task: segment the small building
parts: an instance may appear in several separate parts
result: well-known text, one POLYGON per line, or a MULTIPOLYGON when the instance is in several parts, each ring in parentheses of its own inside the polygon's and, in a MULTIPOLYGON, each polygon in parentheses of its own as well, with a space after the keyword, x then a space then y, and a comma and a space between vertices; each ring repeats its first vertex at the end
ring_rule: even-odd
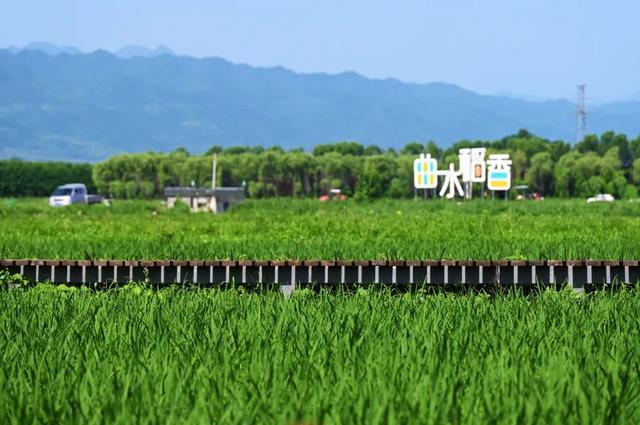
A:
POLYGON ((214 189, 208 188, 182 187, 167 187, 164 189, 165 205, 170 208, 174 207, 177 201, 179 200, 190 206, 192 211, 209 211, 215 213, 225 212, 233 205, 240 203, 245 199, 245 187, 218 187, 214 189))

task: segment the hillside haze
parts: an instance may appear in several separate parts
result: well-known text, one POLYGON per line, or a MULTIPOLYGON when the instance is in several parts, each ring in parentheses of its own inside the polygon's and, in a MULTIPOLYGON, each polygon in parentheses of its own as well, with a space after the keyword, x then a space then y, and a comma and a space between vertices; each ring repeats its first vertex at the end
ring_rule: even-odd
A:
MULTIPOLYGON (((128 59, 100 50, 89 54, 68 50, 57 51, 48 46, 49 55, 38 49, 0 50, 0 157, 94 161, 122 152, 167 151, 183 146, 192 152, 202 152, 214 145, 279 145, 285 148, 310 148, 316 144, 345 140, 398 148, 410 141, 434 140, 443 147, 462 139, 496 139, 524 128, 546 138, 572 140, 574 136, 574 104, 565 100, 535 102, 503 96, 484 96, 447 83, 407 84, 392 79, 374 80, 354 73, 328 74, 298 74, 283 68, 259 68, 231 63, 219 58, 199 59, 175 55, 163 46, 147 55, 137 47, 126 50, 128 59)), ((640 133, 640 102, 630 101, 603 105, 589 112, 589 132, 613 130, 634 136, 640 133)))

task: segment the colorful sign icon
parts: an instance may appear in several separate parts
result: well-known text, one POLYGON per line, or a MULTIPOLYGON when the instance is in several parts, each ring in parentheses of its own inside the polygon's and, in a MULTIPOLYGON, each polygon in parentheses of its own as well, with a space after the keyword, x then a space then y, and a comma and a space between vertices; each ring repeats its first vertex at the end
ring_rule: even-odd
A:
POLYGON ((509 158, 509 154, 494 154, 489 156, 487 163, 488 165, 488 173, 487 186, 490 190, 499 191, 505 191, 510 189, 511 185, 511 166, 512 162, 509 158))
POLYGON ((434 189, 437 187, 438 179, 437 180, 438 172, 437 159, 431 158, 430 154, 420 154, 419 158, 414 160, 414 187, 421 189, 434 189))

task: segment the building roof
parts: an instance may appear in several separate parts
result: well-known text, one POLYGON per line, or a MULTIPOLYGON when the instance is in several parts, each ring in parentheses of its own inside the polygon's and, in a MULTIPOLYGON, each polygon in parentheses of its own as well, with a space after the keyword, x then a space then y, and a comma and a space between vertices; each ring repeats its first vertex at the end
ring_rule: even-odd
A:
POLYGON ((215 189, 207 188, 185 187, 165 187, 164 192, 164 197, 211 197, 230 198, 245 199, 245 187, 219 187, 215 189))

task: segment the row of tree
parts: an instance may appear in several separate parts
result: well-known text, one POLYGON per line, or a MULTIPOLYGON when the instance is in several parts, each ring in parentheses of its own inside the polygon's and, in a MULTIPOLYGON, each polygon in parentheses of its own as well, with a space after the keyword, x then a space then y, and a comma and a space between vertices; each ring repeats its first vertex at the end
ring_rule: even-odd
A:
POLYGON ((339 188, 348 195, 366 199, 383 197, 406 198, 415 196, 413 185, 413 160, 421 153, 429 153, 440 162, 440 169, 458 161, 458 149, 466 147, 487 147, 487 154, 502 152, 511 154, 513 185, 527 185, 531 191, 546 196, 571 197, 587 197, 599 193, 610 193, 619 198, 637 198, 640 185, 640 137, 630 141, 624 134, 608 132, 599 136, 590 135, 575 146, 559 141, 549 141, 522 130, 515 134, 496 141, 460 141, 444 151, 432 142, 407 144, 399 151, 347 142, 318 145, 310 152, 299 150, 285 151, 278 147, 213 147, 203 155, 192 155, 183 147, 166 154, 150 152, 115 156, 96 164, 35 163, 16 160, 0 161, 0 196, 40 196, 49 194, 58 184, 81 181, 102 194, 123 198, 148 198, 161 197, 165 186, 207 186, 211 185, 212 153, 218 155, 217 184, 223 186, 246 186, 249 197, 299 196, 306 197, 323 195, 333 188, 339 188))
POLYGON ((79 164, 60 162, 31 162, 12 159, 0 161, 0 196, 6 197, 27 196, 49 196, 57 186, 69 183, 84 183, 91 192, 95 190, 92 175, 92 164, 79 164))
POLYGON ((457 163, 459 149, 466 147, 487 147, 487 154, 502 152, 509 153, 513 162, 512 169, 513 185, 528 185, 531 191, 546 196, 571 197, 587 197, 599 193, 610 193, 619 198, 637 198, 640 184, 640 137, 630 141, 625 135, 608 132, 600 136, 590 135, 575 146, 559 141, 549 141, 522 130, 515 134, 496 141, 462 141, 443 151, 434 142, 406 144, 399 152, 391 149, 385 151, 375 146, 365 146, 352 142, 317 145, 311 153, 300 150, 285 151, 278 147, 233 147, 229 148, 213 147, 203 155, 191 155, 182 147, 169 154, 147 153, 116 156, 94 166, 93 180, 101 193, 110 193, 117 197, 142 198, 161 196, 164 186, 209 186, 211 182, 212 154, 218 154, 217 184, 224 186, 246 185, 248 196, 253 197, 294 196, 317 196, 325 193, 331 188, 340 188, 344 193, 361 198, 393 197, 406 198, 414 196, 412 163, 419 153, 429 153, 440 161, 442 169, 449 162, 457 163))

